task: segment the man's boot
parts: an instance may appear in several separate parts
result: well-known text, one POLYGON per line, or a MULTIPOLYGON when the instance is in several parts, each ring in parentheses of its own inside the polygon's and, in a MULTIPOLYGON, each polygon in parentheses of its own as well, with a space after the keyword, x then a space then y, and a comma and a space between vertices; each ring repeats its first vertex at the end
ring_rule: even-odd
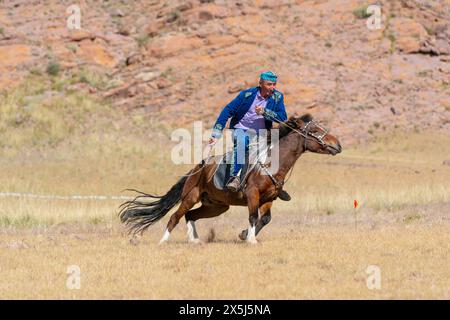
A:
POLYGON ((291 197, 285 190, 281 189, 278 194, 278 198, 281 200, 286 201, 290 201, 291 199, 291 197))
POLYGON ((228 182, 226 186, 229 191, 234 192, 239 192, 240 180, 238 176, 232 176, 228 182))

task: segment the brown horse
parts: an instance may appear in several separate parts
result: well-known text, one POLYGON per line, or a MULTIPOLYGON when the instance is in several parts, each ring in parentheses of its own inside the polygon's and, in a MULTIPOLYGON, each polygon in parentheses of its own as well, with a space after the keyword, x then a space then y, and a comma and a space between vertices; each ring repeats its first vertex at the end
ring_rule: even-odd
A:
POLYGON ((316 153, 336 155, 342 151, 339 141, 314 121, 310 115, 306 114, 300 117, 290 117, 288 121, 279 124, 279 164, 278 171, 272 175, 268 175, 263 163, 258 169, 249 172, 246 182, 246 186, 241 194, 217 189, 212 180, 217 163, 206 164, 204 160, 190 171, 189 175, 184 176, 163 196, 156 196, 140 192, 141 195, 132 200, 122 204, 119 214, 121 221, 127 224, 131 233, 141 233, 151 225, 163 217, 177 204, 181 201, 180 205, 170 218, 160 243, 166 242, 169 238, 170 234, 183 216, 185 216, 188 230, 188 238, 190 242, 200 243, 195 227, 195 221, 199 219, 216 217, 228 210, 230 205, 241 206, 247 206, 249 211, 249 228, 240 233, 239 238, 253 244, 257 243, 256 236, 264 226, 270 222, 272 204, 281 189, 287 174, 300 156, 307 150, 316 153), (142 198, 159 199, 152 202, 142 202, 142 198), (198 209, 190 210, 198 202, 203 203, 198 209))

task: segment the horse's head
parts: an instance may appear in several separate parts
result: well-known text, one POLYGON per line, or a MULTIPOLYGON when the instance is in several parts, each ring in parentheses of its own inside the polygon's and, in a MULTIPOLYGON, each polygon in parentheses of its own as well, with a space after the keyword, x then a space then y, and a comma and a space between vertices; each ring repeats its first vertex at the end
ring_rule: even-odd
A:
POLYGON ((341 145, 336 137, 328 133, 328 130, 324 128, 314 121, 310 114, 305 114, 304 116, 298 117, 291 116, 287 122, 285 122, 287 131, 294 131, 304 137, 304 149, 316 153, 336 155, 342 151, 341 145))

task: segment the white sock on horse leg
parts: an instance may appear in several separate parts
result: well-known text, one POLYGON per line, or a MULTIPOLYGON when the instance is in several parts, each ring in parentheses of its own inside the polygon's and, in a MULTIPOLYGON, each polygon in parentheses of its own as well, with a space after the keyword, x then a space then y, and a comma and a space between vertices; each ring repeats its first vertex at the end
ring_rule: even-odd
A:
POLYGON ((164 243, 164 242, 168 241, 169 237, 170 237, 170 233, 166 227, 164 234, 159 243, 160 244, 164 243))
POLYGON ((186 224, 187 224, 187 228, 188 240, 191 242, 198 242, 199 240, 194 221, 187 221, 186 224))
POLYGON ((251 226, 248 228, 247 241, 247 242, 252 243, 257 243, 255 232, 256 226, 251 226))

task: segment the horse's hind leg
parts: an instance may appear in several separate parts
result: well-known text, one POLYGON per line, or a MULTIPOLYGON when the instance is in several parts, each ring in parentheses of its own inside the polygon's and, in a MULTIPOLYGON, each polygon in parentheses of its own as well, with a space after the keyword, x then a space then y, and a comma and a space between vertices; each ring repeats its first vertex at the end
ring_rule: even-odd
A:
POLYGON ((187 230, 188 238, 189 242, 200 243, 197 232, 195 226, 195 221, 199 219, 216 217, 229 209, 229 205, 202 205, 201 207, 193 210, 188 211, 185 215, 186 222, 188 231, 187 230))
MULTIPOLYGON (((259 208, 260 212, 260 216, 261 215, 256 224, 255 235, 256 237, 261 230, 261 229, 271 221, 271 210, 272 202, 268 202, 270 203, 266 203, 259 208)), ((246 240, 247 238, 248 233, 248 229, 244 229, 239 235, 240 240, 246 240)))
POLYGON ((162 244, 168 240, 172 231, 176 226, 181 218, 199 201, 199 191, 197 187, 196 187, 189 192, 189 193, 184 199, 177 210, 171 216, 168 223, 163 236, 158 244, 162 244))

